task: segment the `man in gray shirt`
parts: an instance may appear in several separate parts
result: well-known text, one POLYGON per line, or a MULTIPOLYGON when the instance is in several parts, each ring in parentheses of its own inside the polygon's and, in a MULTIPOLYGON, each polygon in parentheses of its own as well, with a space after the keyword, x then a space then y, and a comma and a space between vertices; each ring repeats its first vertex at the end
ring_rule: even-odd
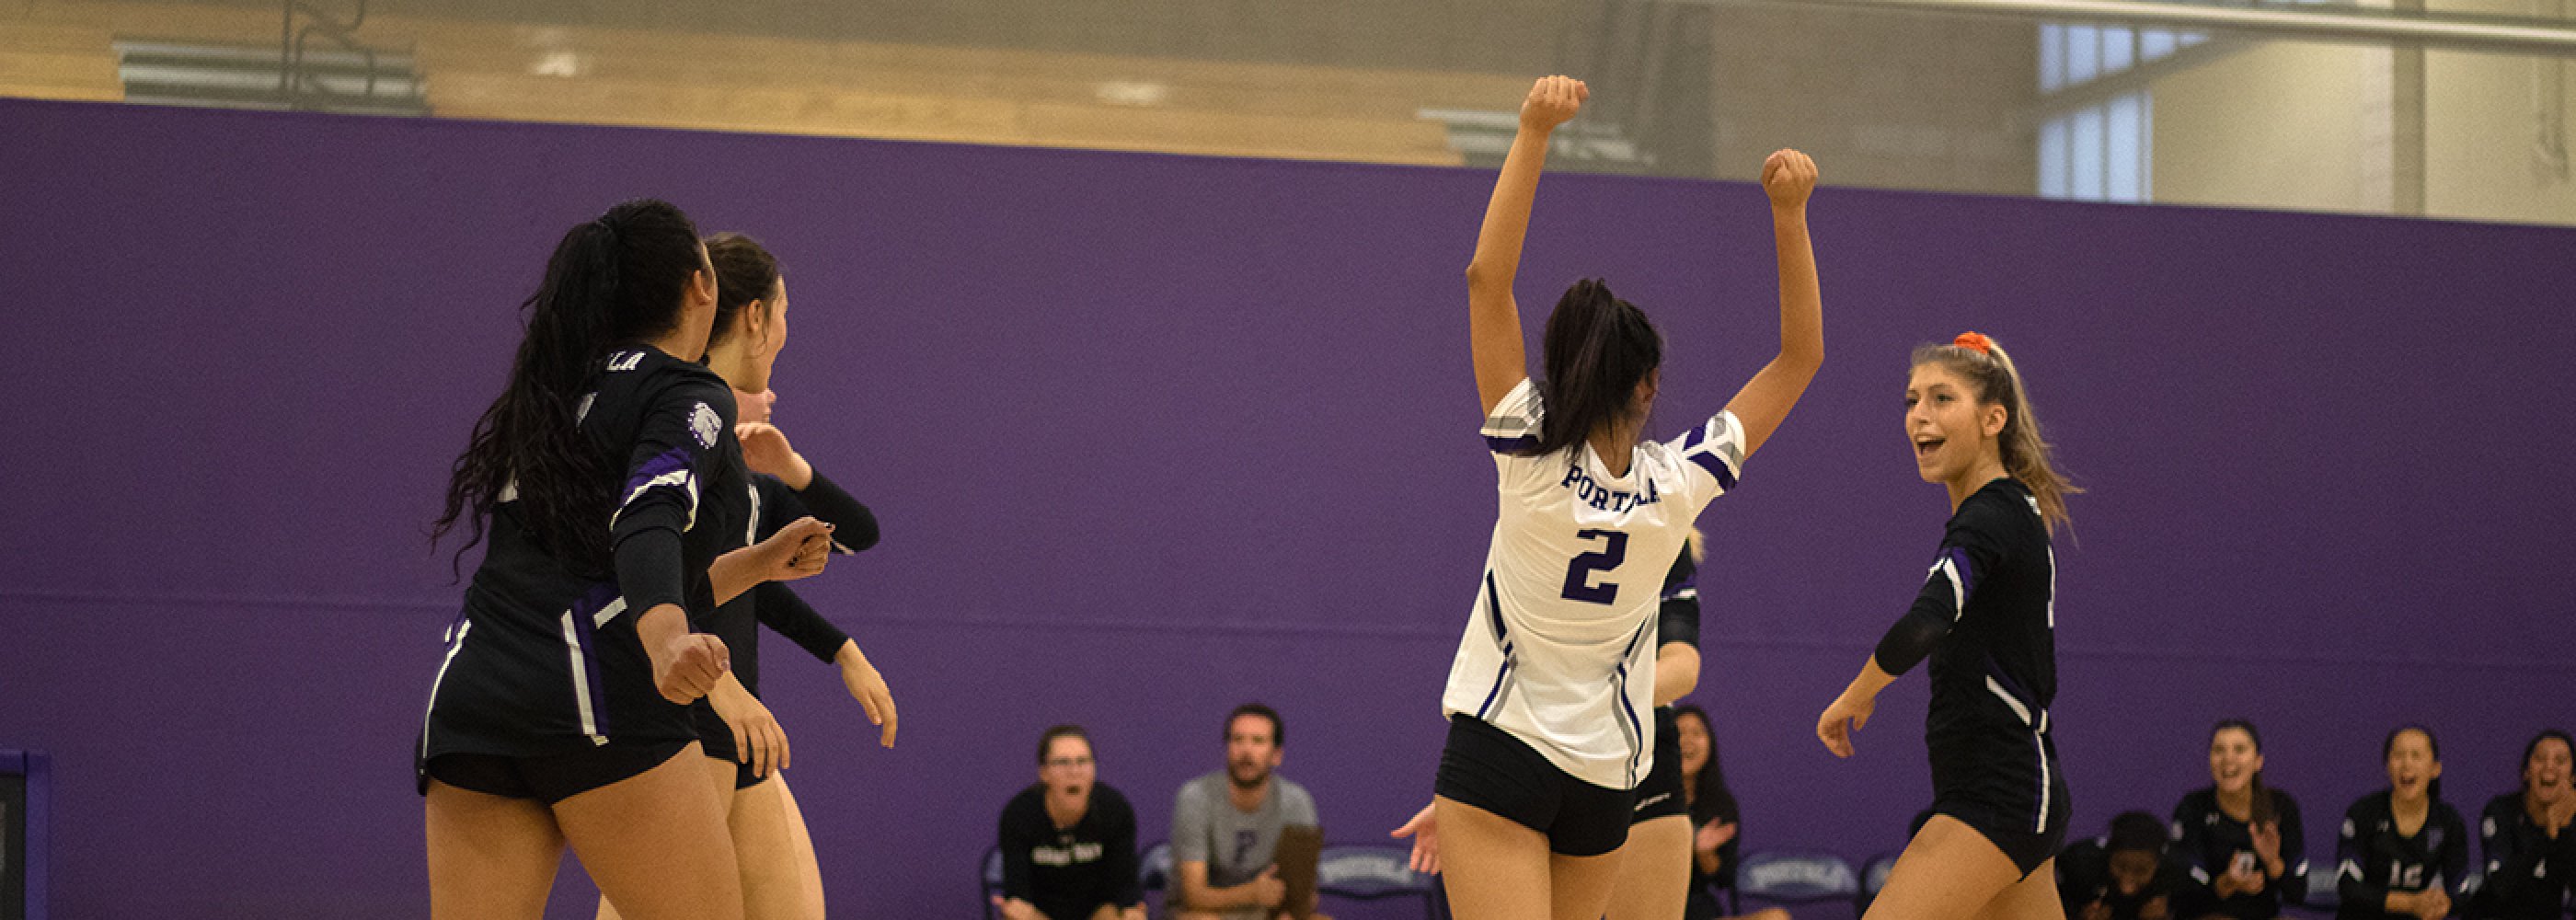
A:
POLYGON ((1171 908, 1175 920, 1272 920, 1295 917, 1328 920, 1312 913, 1313 905, 1287 904, 1285 886, 1277 876, 1276 854, 1283 827, 1319 827, 1315 805, 1306 788, 1273 774, 1280 762, 1285 730, 1279 715, 1268 707, 1255 703, 1235 707, 1226 720, 1227 768, 1192 779, 1175 796, 1171 841, 1175 871, 1171 908))

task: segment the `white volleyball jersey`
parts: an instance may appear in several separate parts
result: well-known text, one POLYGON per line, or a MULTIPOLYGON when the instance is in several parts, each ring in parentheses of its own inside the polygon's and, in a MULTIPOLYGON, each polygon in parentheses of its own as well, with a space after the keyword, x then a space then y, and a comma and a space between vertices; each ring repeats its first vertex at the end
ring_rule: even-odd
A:
POLYGON ((1499 510, 1482 582, 1448 679, 1442 709, 1487 721, 1526 742, 1569 775, 1609 789, 1632 789, 1651 767, 1654 666, 1659 591, 1698 514, 1710 500, 1734 487, 1744 455, 1742 424, 1725 411, 1671 442, 1640 441, 1633 450, 1625 477, 1611 477, 1587 442, 1544 457, 1518 454, 1537 442, 1544 411, 1536 387, 1525 378, 1496 408, 1483 429, 1499 474, 1499 510))

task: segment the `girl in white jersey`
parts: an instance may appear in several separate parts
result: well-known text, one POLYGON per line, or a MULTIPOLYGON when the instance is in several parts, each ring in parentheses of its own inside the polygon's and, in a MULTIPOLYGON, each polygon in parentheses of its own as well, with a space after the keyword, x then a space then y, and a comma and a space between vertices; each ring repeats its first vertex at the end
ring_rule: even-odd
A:
POLYGON ((1488 560, 1442 704, 1452 723, 1435 786, 1436 801, 1403 832, 1419 833, 1416 861, 1444 863, 1446 892, 1458 916, 1472 920, 1597 920, 1603 913, 1632 811, 1633 790, 1651 766, 1655 620, 1663 578, 1705 503, 1734 486, 1741 462, 1775 430, 1822 363, 1819 290, 1803 210, 1817 173, 1808 157, 1785 149, 1767 159, 1761 177, 1772 206, 1780 281, 1782 351, 1716 415, 1670 443, 1640 439, 1657 387, 1662 341, 1642 312, 1587 278, 1562 297, 1546 325, 1544 382, 1529 381, 1512 284, 1551 130, 1573 117, 1589 92, 1582 82, 1558 75, 1538 81, 1522 106, 1521 125, 1498 179, 1467 275, 1475 374, 1499 481, 1499 511, 1488 560))

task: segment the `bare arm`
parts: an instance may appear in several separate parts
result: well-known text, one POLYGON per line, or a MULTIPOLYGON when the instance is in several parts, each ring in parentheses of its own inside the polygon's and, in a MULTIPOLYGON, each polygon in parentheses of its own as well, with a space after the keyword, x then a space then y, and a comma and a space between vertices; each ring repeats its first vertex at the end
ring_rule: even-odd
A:
POLYGON ((710 587, 716 602, 722 605, 765 581, 787 581, 819 574, 828 560, 831 526, 809 516, 790 523, 759 543, 729 551, 719 556, 709 567, 710 587))
POLYGON ((1528 374, 1522 334, 1512 289, 1536 190, 1553 129, 1574 117, 1589 91, 1581 81, 1555 75, 1538 80, 1522 105, 1520 126, 1499 175, 1483 220, 1468 275, 1471 345, 1478 392, 1486 415, 1528 374))
POLYGON ((1824 357, 1819 283, 1806 218, 1806 202, 1818 178, 1813 160, 1793 149, 1773 153, 1764 165, 1762 183, 1772 206, 1780 297, 1781 348, 1777 356, 1743 386, 1725 407, 1744 424, 1747 456, 1758 449, 1778 427, 1820 368, 1824 357))
POLYGON ((1178 864, 1176 870, 1185 904, 1192 910, 1213 911, 1252 907, 1278 907, 1284 893, 1284 884, 1277 880, 1272 870, 1265 869, 1261 876, 1250 882, 1232 887, 1212 887, 1208 882, 1208 868, 1205 862, 1192 861, 1178 864))
POLYGON ((1873 657, 1865 663, 1860 672, 1820 718, 1817 735, 1837 757, 1850 757, 1853 751, 1849 734, 1865 726, 1873 710, 1876 695, 1894 680, 1873 657))
POLYGON ((1700 677, 1701 659, 1697 649, 1687 644, 1675 642, 1662 644, 1657 651, 1653 699, 1656 706, 1668 705, 1693 692, 1700 677))

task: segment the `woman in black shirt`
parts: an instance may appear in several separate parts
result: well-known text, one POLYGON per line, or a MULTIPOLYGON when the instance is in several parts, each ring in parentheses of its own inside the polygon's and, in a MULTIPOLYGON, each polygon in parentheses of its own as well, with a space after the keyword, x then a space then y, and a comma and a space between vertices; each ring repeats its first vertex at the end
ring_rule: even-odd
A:
POLYGON ((2571 832, 2571 819, 2576 819, 2576 792, 2570 789, 2571 745, 2568 733, 2553 729, 2538 733, 2527 745, 2522 761, 2521 789, 2493 798, 2483 811, 2479 829, 2486 870, 2483 885, 2467 913, 2482 920, 2556 920, 2564 913, 2572 877, 2576 875, 2576 832, 2571 832))
POLYGON ((1934 788, 1933 815, 1910 840, 1866 916, 1930 920, 1975 917, 2063 917, 2051 861, 2063 841, 2070 807, 2049 721, 2056 683, 2053 639, 2055 572, 2051 530, 2066 519, 2064 497, 2075 489, 2053 468, 2016 366, 1999 345, 1972 331, 1945 345, 1918 348, 1907 388, 1905 423, 1922 479, 1945 485, 1953 512, 1931 572, 1906 615, 1889 630, 1861 671, 1819 718, 1817 736, 1838 757, 1852 756, 1852 734, 1870 719, 1878 692, 1927 656, 1931 659, 1926 737, 1934 788))
POLYGON ((2453 913, 2455 890, 2463 884, 2468 868, 2468 832, 2457 811, 2441 799, 2438 745, 2429 728, 2408 725, 2394 730, 2383 744, 2383 759, 2391 788, 2362 798, 2347 809, 2338 844, 2338 920, 2438 920, 2453 913))
POLYGON ((2212 731, 2208 753, 2213 786, 2184 795, 2172 813, 2172 834, 2178 856, 2187 866, 2194 885, 2178 908, 2179 916, 2269 920, 2303 899, 2308 869, 2300 811, 2293 797, 2262 782, 2264 763, 2259 734, 2249 721, 2233 719, 2219 723, 2212 731))
POLYGON ((727 652, 721 640, 689 631, 690 621, 760 582, 820 572, 825 549, 819 523, 788 528, 773 540, 727 553, 739 524, 700 504, 701 489, 740 488, 745 475, 731 423, 733 401, 722 380, 687 359, 703 353, 716 304, 714 272, 687 216, 665 202, 632 200, 566 232, 550 258, 504 391, 481 418, 454 468, 437 534, 465 522, 472 543, 490 537, 434 680, 415 763, 424 805, 433 918, 539 918, 566 843, 631 920, 742 917, 740 887, 721 812, 704 776, 687 707, 726 674, 727 652))

